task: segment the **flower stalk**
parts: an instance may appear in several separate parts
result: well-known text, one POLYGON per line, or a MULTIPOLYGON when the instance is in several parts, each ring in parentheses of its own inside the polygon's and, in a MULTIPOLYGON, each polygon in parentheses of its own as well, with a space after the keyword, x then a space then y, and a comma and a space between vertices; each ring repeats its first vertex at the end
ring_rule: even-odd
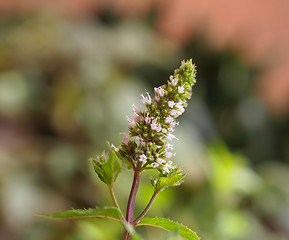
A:
POLYGON ((167 187, 180 185, 185 175, 180 169, 176 167, 172 160, 175 155, 171 141, 178 138, 173 134, 175 126, 178 125, 176 118, 183 114, 187 105, 187 100, 191 97, 192 91, 192 87, 196 82, 195 78, 196 70, 191 60, 187 61, 182 61, 180 68, 176 69, 167 82, 167 84, 154 88, 154 95, 152 98, 148 92, 145 95, 141 94, 141 100, 145 106, 145 110, 140 110, 133 104, 133 109, 134 115, 132 119, 127 117, 129 125, 129 133, 123 133, 123 140, 119 147, 111 146, 112 153, 109 155, 104 152, 101 156, 91 159, 92 164, 95 172, 101 181, 106 184, 115 207, 98 207, 86 209, 74 209, 52 214, 42 214, 42 216, 57 218, 70 218, 75 217, 80 218, 95 217, 110 218, 122 223, 125 229, 123 233, 122 240, 128 240, 132 237, 136 239, 143 239, 135 232, 134 228, 141 224, 149 222, 151 226, 160 227, 167 230, 171 230, 172 226, 182 229, 179 234, 184 238, 192 240, 199 240, 198 236, 191 230, 178 223, 168 219, 154 217, 152 222, 150 218, 144 218, 150 209, 159 193, 167 187), (141 178, 141 173, 146 170, 157 170, 159 174, 158 178, 151 180, 154 190, 152 197, 140 215, 134 221, 134 209, 141 178), (126 208, 126 216, 123 215, 115 194, 113 187, 116 180, 122 169, 121 161, 127 165, 128 169, 132 169, 134 173, 132 184, 126 208))
MULTIPOLYGON (((179 124, 175 119, 184 113, 187 104, 186 100, 191 97, 191 89, 195 82, 196 69, 191 60, 187 61, 183 61, 180 68, 174 71, 174 75, 171 75, 166 85, 154 88, 154 97, 152 98, 148 92, 145 95, 141 94, 142 102, 145 106, 145 110, 142 111, 133 105, 133 110, 134 114, 133 119, 127 118, 129 125, 129 133, 123 133, 124 138, 120 148, 114 148, 122 158, 127 159, 134 171, 134 176, 126 211, 126 221, 134 226, 147 214, 158 194, 165 186, 159 186, 154 192, 148 204, 139 217, 133 220, 133 215, 135 202, 140 180, 141 171, 148 169, 155 169, 159 171, 160 177, 165 177, 173 179, 171 185, 176 184, 183 176, 182 171, 175 167, 170 159, 176 154, 170 151, 173 150, 173 145, 167 142, 177 139, 173 133, 175 126, 179 124), (177 182, 173 181, 177 178, 177 182)), ((122 240, 126 240, 130 239, 130 234, 125 229, 122 240)))

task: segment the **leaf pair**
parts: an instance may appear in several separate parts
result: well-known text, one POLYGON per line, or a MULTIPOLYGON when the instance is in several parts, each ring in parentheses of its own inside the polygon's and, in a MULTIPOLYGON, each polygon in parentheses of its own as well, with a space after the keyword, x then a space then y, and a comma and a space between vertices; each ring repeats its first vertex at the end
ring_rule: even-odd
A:
MULTIPOLYGON (((52 214, 38 214, 38 215, 51 218, 88 218, 92 217, 109 218, 120 222, 124 224, 126 228, 130 233, 133 239, 134 240, 142 240, 142 238, 137 234, 132 226, 127 223, 123 223, 121 213, 116 207, 107 207, 101 208, 95 207, 97 208, 81 209, 74 209, 61 212, 52 214)), ((191 240, 200 240, 196 233, 181 224, 175 222, 171 220, 163 218, 153 217, 155 218, 144 218, 135 226, 151 226, 163 229, 169 231, 173 231, 178 229, 180 236, 186 239, 191 240)))

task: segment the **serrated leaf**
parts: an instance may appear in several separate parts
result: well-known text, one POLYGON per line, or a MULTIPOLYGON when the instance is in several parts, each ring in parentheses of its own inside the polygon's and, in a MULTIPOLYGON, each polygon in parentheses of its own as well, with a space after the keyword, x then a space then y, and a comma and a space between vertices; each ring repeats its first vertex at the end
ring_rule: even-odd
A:
POLYGON ((200 239, 195 232, 181 224, 180 224, 168 219, 156 217, 152 217, 154 218, 144 218, 136 225, 139 226, 144 225, 156 227, 164 229, 164 230, 173 231, 178 228, 179 233, 183 238, 191 240, 200 240, 200 239))
POLYGON ((177 228, 173 231, 171 231, 167 233, 167 235, 161 240, 180 240, 182 239, 179 233, 179 228, 177 228))
POLYGON ((64 219, 71 218, 86 218, 93 217, 108 218, 113 219, 117 221, 121 221, 122 217, 122 215, 120 211, 115 207, 107 207, 101 208, 95 207, 97 208, 81 209, 73 209, 51 214, 38 214, 36 215, 52 218, 60 218, 64 219))
POLYGON ((105 184, 112 185, 112 184, 116 179, 119 173, 121 172, 122 168, 120 161, 115 152, 113 151, 107 160, 107 157, 104 155, 97 159, 93 159, 92 162, 94 169, 101 181, 103 181, 105 184))
POLYGON ((172 186, 176 186, 180 184, 182 179, 185 177, 185 174, 173 174, 173 175, 166 177, 161 177, 158 179, 154 185, 155 191, 159 191, 167 187, 172 186))

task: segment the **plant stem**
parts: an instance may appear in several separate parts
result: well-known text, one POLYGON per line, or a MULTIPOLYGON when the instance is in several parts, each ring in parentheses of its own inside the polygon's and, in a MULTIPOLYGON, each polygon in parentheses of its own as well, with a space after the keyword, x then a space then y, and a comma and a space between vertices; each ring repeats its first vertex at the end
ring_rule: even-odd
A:
POLYGON ((125 220, 124 216, 119 205, 114 192, 113 187, 114 186, 110 185, 108 186, 111 197, 114 203, 115 207, 117 207, 120 212, 121 212, 122 216, 122 220, 125 220))
MULTIPOLYGON (((141 166, 141 162, 138 162, 137 166, 134 170, 134 176, 132 185, 128 201, 126 215, 126 221, 130 224, 134 223, 133 222, 133 215, 135 202, 138 189, 140 181, 141 174, 140 170, 141 166)), ((129 240, 130 238, 130 234, 125 230, 123 235, 122 240, 129 240)))
POLYGON ((141 214, 140 214, 138 218, 133 221, 133 226, 135 226, 147 213, 150 209, 156 198, 160 191, 161 190, 154 192, 148 204, 141 214))

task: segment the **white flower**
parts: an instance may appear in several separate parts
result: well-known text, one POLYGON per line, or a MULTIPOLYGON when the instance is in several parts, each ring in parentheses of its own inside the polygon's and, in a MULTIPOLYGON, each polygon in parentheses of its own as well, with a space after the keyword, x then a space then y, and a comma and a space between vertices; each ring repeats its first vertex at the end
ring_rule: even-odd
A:
POLYGON ((171 131, 173 131, 173 129, 177 123, 176 122, 172 122, 170 123, 171 131))
POLYGON ((119 152, 119 149, 117 148, 112 144, 111 146, 115 152, 119 152))
POLYGON ((146 162, 147 157, 146 156, 145 154, 141 154, 139 157, 139 161, 142 162, 146 162))
POLYGON ((184 86, 179 86, 178 89, 179 94, 180 93, 184 93, 184 86))
POLYGON ((168 143, 164 146, 167 150, 172 149, 173 149, 173 145, 168 143))
POLYGON ((173 101, 168 101, 168 103, 169 107, 173 108, 176 103, 173 101))
POLYGON ((166 158, 170 158, 174 156, 175 155, 171 152, 166 152, 165 155, 166 158))
POLYGON ((157 168, 159 165, 159 163, 154 162, 150 165, 154 168, 157 168))
POLYGON ((165 122, 166 123, 168 124, 173 122, 174 120, 171 116, 167 116, 169 117, 166 117, 165 122))
POLYGON ((168 167, 163 167, 163 170, 168 173, 170 173, 170 171, 168 167))
POLYGON ((161 87, 157 87, 159 88, 154 88, 155 92, 158 93, 162 98, 164 96, 165 90, 161 87))
POLYGON ((151 124, 151 128, 154 130, 156 130, 158 127, 157 123, 154 122, 151 124))
POLYGON ((173 78, 172 80, 171 78, 172 85, 175 86, 178 84, 178 79, 177 78, 173 78))
POLYGON ((160 158, 158 158, 157 161, 157 163, 161 164, 165 162, 165 160, 160 158))
POLYGON ((177 103, 175 104, 177 105, 175 105, 181 114, 180 115, 183 113, 184 113, 185 109, 184 110, 183 102, 181 101, 177 103))
POLYGON ((169 133, 167 136, 167 139, 170 140, 174 139, 175 137, 178 141, 178 137, 177 139, 173 134, 169 133))
POLYGON ((147 93, 147 97, 144 97, 143 93, 142 96, 141 94, 142 100, 141 101, 145 104, 151 104, 152 103, 151 98, 148 92, 147 93))
POLYGON ((170 115, 171 115, 175 117, 179 116, 179 111, 178 111, 174 109, 170 111, 170 115))
POLYGON ((157 119, 154 119, 152 122, 151 126, 152 130, 157 130, 155 131, 159 132, 163 129, 162 128, 158 123, 157 125, 157 119))
POLYGON ((170 161, 163 166, 163 170, 168 173, 169 173, 171 168, 172 168, 171 161, 170 161))
POLYGON ((180 101, 174 105, 179 109, 179 108, 183 108, 183 103, 184 102, 180 101))

